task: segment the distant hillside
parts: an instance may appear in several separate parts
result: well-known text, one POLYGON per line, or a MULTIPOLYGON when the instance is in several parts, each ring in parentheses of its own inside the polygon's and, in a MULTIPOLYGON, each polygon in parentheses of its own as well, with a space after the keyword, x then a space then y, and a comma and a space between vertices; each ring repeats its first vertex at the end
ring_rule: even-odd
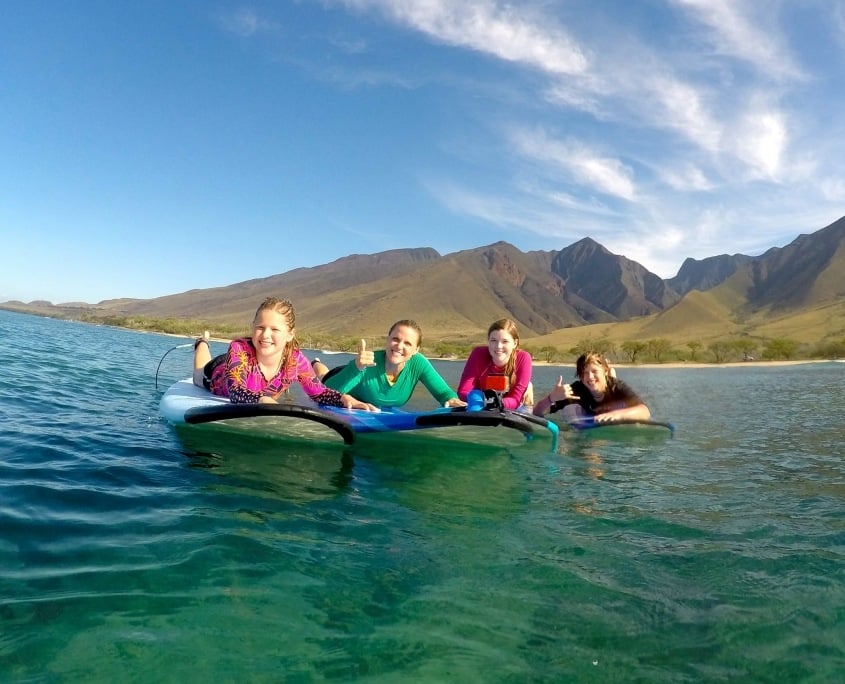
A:
POLYGON ((739 254, 732 255, 721 255, 699 260, 688 258, 684 261, 677 275, 667 280, 666 284, 681 296, 693 290, 706 291, 718 285, 735 273, 740 266, 754 259, 750 256, 739 254))
MULTIPOLYGON (((551 270, 563 279, 568 293, 591 305, 595 306, 616 320, 624 320, 661 311, 678 301, 679 297, 663 280, 640 265, 622 256, 614 255, 590 238, 585 238, 558 252, 552 262, 551 270)), ((584 311, 584 321, 593 322, 593 317, 589 311, 584 311)))
POLYGON ((561 250, 524 252, 504 242, 444 255, 430 248, 398 249, 370 255, 351 255, 327 264, 216 288, 190 291, 147 300, 116 299, 87 307, 78 303, 54 306, 47 302, 5 303, 4 308, 68 317, 81 315, 200 320, 207 327, 247 329, 257 304, 267 295, 287 296, 296 304, 298 329, 309 334, 339 337, 382 337, 393 321, 411 316, 422 324, 427 340, 477 340, 492 320, 509 316, 519 324, 524 339, 539 342, 586 334, 651 337, 714 337, 727 334, 751 335, 779 320, 782 334, 790 325, 803 326, 793 334, 823 336, 845 327, 841 320, 845 290, 845 221, 844 217, 824 229, 802 236, 783 248, 773 248, 760 256, 722 255, 700 260, 687 259, 676 276, 665 281, 636 262, 612 253, 588 237, 561 250), (819 323, 819 310, 832 319, 826 324, 819 323))
POLYGON ((775 311, 785 311, 834 301, 845 297, 845 217, 812 235, 801 235, 785 247, 771 249, 753 261, 743 266, 751 274, 751 285, 747 291, 748 304, 755 310, 769 308, 775 311))

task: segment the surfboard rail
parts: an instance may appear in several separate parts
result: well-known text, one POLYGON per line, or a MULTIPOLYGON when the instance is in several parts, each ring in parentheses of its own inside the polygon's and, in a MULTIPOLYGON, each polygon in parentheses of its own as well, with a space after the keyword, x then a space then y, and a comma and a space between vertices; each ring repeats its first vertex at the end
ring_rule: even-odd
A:
POLYGON ((355 439, 355 432, 347 423, 331 414, 319 410, 315 408, 294 404, 271 404, 267 403, 257 404, 237 404, 229 403, 210 406, 199 406, 185 410, 184 422, 190 424, 199 424, 241 418, 249 418, 273 416, 281 416, 292 417, 316 422, 326 426, 338 433, 346 444, 352 444, 355 439))
POLYGON ((645 428, 661 428, 669 431, 670 436, 674 436, 675 428, 673 423, 651 419, 621 419, 610 421, 597 421, 592 418, 585 418, 578 421, 568 422, 567 426, 573 430, 580 432, 601 428, 610 428, 618 426, 637 426, 645 428))

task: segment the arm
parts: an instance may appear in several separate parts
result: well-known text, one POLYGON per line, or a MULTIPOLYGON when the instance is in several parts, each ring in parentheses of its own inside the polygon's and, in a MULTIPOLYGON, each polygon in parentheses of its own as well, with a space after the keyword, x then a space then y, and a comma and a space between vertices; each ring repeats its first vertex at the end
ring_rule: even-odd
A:
POLYGON ((416 353, 413 358, 419 369, 419 378, 423 384, 436 400, 443 406, 453 406, 458 407, 466 405, 449 386, 432 365, 422 354, 416 353))
POLYGON ((457 389, 457 396, 462 400, 466 401, 468 393, 478 386, 477 379, 483 371, 486 365, 484 355, 488 353, 486 347, 475 347, 470 353, 465 364, 457 389))
POLYGON ((612 422, 618 420, 646 420, 650 418, 650 411, 644 403, 634 405, 602 412, 595 414, 594 418, 596 422, 612 422))
POLYGON ((326 380, 326 386, 343 393, 348 393, 360 384, 364 377, 364 369, 359 369, 356 363, 357 359, 353 359, 345 366, 326 380))
POLYGON ((547 396, 543 398, 535 404, 533 411, 534 415, 541 416, 545 415, 548 411, 555 412, 567 404, 577 402, 580 398, 574 391, 572 386, 563 382, 563 377, 559 376, 557 383, 547 396))
POLYGON ((647 406, 637 394, 627 385, 622 381, 615 382, 608 401, 604 402, 598 407, 594 418, 596 422, 611 422, 617 420, 645 420, 651 417, 650 411, 647 406))
POLYGON ((347 394, 343 394, 326 386, 318 380, 311 365, 301 351, 296 350, 297 378, 304 392, 320 406, 334 406, 367 410, 378 410, 369 403, 362 402, 347 394))
POLYGON ((522 404, 524 396, 531 379, 532 369, 532 358, 529 353, 523 350, 517 350, 517 355, 514 372, 515 376, 514 382, 507 393, 502 397, 502 404, 505 409, 512 410, 518 409, 522 404))
POLYGON ((254 350, 248 341, 240 339, 231 341, 228 349, 225 364, 224 377, 227 393, 232 403, 256 403, 270 401, 275 401, 272 397, 264 394, 263 389, 267 386, 262 375, 260 384, 256 381, 250 382, 250 378, 255 375, 254 371, 257 363, 254 350), (261 391, 250 387, 250 385, 262 384, 261 391))

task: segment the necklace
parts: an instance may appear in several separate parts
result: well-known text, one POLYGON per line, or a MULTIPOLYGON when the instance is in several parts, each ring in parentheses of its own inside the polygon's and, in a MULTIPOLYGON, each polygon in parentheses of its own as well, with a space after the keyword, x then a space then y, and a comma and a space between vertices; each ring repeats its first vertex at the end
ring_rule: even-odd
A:
POLYGON ((404 363, 400 366, 396 366, 393 371, 389 371, 385 368, 385 375, 387 382, 391 385, 395 384, 396 380, 398 376, 402 371, 404 367, 404 363))

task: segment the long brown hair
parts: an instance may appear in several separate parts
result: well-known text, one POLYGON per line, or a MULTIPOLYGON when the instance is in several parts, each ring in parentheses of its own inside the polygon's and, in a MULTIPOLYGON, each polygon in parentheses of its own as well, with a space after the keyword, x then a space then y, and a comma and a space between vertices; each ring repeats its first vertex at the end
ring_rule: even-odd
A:
POLYGON ((512 384, 515 382, 515 362, 519 345, 519 332, 516 324, 512 319, 504 318, 496 321, 491 324, 488 329, 488 341, 491 334, 496 331, 505 331, 513 337, 514 341, 514 347, 505 367, 505 372, 512 384))
POLYGON ((253 321, 253 327, 262 311, 269 310, 273 311, 281 315, 284 319, 290 331, 293 335, 291 339, 285 346, 282 356, 281 368, 287 369, 290 365, 292 356, 294 351, 299 349, 299 343, 295 335, 295 313, 293 305, 290 300, 271 296, 264 299, 256 310, 253 321))

